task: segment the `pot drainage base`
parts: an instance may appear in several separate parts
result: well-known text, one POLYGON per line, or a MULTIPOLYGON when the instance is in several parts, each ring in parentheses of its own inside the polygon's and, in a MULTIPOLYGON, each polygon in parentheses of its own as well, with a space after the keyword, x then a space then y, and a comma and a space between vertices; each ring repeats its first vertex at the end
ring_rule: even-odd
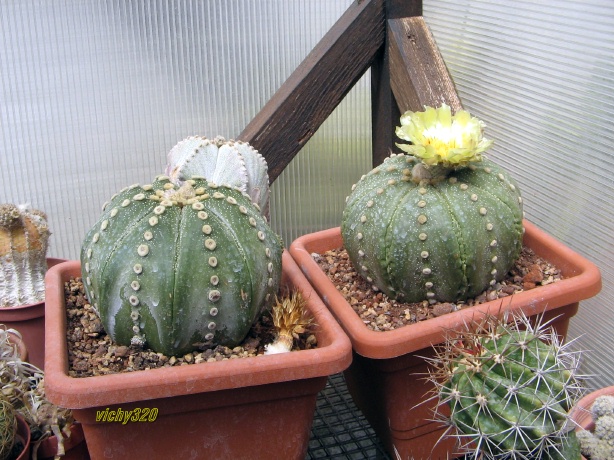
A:
POLYGON ((306 460, 324 459, 329 460, 390 460, 383 446, 363 414, 355 405, 347 389, 343 374, 339 373, 329 377, 326 387, 319 393, 316 408, 306 460))

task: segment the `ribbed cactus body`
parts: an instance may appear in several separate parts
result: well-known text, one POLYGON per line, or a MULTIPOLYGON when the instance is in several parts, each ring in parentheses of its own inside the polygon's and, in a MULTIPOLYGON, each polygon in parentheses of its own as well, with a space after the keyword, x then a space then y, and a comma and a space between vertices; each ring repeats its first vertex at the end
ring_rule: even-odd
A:
POLYGON ((47 268, 46 256, 50 232, 48 228, 46 215, 42 212, 25 206, 18 206, 11 204, 1 204, 0 209, 0 307, 11 307, 36 303, 44 301, 45 288, 44 283, 44 278, 47 268))
POLYGON ((274 300, 280 282, 282 243, 246 194, 234 188, 209 185, 204 178, 190 178, 180 187, 174 186, 166 176, 160 176, 150 185, 129 187, 116 195, 105 206, 102 215, 83 241, 81 259, 87 297, 99 313, 107 333, 119 344, 145 343, 153 350, 170 355, 177 355, 196 349, 198 344, 211 343, 233 346, 243 339, 256 319, 274 300))
POLYGON ((491 327, 476 332, 468 331, 450 340, 445 351, 439 354, 438 361, 439 368, 435 380, 439 385, 440 403, 449 405, 451 412, 450 421, 466 445, 471 444, 488 458, 507 459, 535 458, 548 459, 579 459, 579 446, 573 434, 573 424, 568 422, 568 411, 580 396, 580 387, 576 378, 577 359, 562 348, 553 334, 531 328, 526 320, 527 330, 519 330, 516 324, 490 323, 491 327))
POLYGON ((393 155, 360 179, 348 198, 341 225, 344 245, 357 272, 391 297, 408 302, 427 300, 440 301, 456 301, 477 295, 505 276, 519 255, 522 245, 522 204, 519 190, 515 182, 503 169, 486 159, 463 168, 450 170, 445 177, 434 180, 421 180, 416 171, 425 166, 411 155, 393 155))
POLYGON ((249 144, 241 141, 229 140, 219 136, 213 139, 197 136, 193 136, 185 139, 173 147, 168 155, 166 173, 175 185, 181 185, 183 181, 193 176, 202 176, 212 183, 236 187, 247 193, 265 216, 269 215, 269 192, 268 166, 263 156, 249 144))

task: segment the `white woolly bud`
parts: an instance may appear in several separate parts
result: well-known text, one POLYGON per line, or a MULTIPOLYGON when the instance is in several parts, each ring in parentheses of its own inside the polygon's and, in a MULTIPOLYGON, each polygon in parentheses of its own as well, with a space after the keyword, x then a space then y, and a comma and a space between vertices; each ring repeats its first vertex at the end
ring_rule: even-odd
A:
POLYGON ((265 355, 270 355, 275 354, 286 353, 292 351, 288 348, 287 344, 280 342, 273 342, 273 343, 265 345, 265 355))

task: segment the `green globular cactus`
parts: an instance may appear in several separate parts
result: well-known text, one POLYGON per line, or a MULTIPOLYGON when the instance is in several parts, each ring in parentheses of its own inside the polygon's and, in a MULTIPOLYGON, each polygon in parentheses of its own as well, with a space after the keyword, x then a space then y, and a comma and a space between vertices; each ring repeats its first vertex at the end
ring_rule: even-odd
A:
POLYGON ((42 302, 45 294, 44 278, 47 268, 46 256, 50 234, 45 213, 31 208, 27 205, 0 204, 0 307, 12 307, 42 302))
POLYGON ((184 180, 193 176, 200 176, 205 178, 211 183, 236 187, 248 194, 267 219, 269 215, 269 198, 270 194, 267 163, 262 155, 248 143, 234 140, 227 140, 220 136, 210 139, 200 136, 192 136, 181 141, 172 148, 168 155, 166 173, 174 184, 181 185, 184 180))
POLYGON ((10 458, 16 438, 17 428, 17 421, 14 408, 7 400, 0 399, 0 460, 4 460, 10 458))
POLYGON ((614 396, 607 395, 596 398, 590 410, 595 424, 595 428, 592 432, 587 430, 581 430, 577 432, 577 436, 581 445, 582 453, 592 460, 609 460, 614 459, 614 396))
POLYGON ((438 407, 436 412, 448 424, 451 436, 457 436, 463 447, 477 457, 481 454, 486 459, 550 459, 571 460, 580 458, 580 446, 573 430, 574 425, 567 413, 582 395, 583 387, 577 372, 580 354, 569 351, 567 345, 562 345, 555 331, 545 325, 534 326, 525 316, 517 316, 509 323, 498 317, 488 316, 483 321, 451 334, 445 344, 438 349, 435 357, 430 360, 433 367, 430 378, 437 388, 438 407), (450 417, 443 416, 443 405, 449 407, 450 417))
POLYGON ((128 187, 117 194, 104 206, 102 215, 86 236, 81 251, 82 273, 88 298, 99 313, 106 331, 116 343, 127 345, 143 345, 167 355, 179 355, 207 344, 236 345, 244 338, 259 315, 274 301, 280 283, 282 244, 248 196, 238 189, 210 184, 204 178, 194 177, 185 181, 179 188, 165 176, 158 176, 152 184, 128 187))
POLYGON ((401 118, 402 126, 397 129, 397 136, 413 141, 412 145, 397 144, 410 154, 392 155, 380 165, 362 177, 352 190, 343 213, 341 228, 344 245, 353 264, 360 275, 389 296, 405 302, 415 302, 424 300, 453 302, 477 295, 504 277, 519 255, 522 248, 522 201, 517 184, 502 168, 482 157, 481 153, 491 142, 482 138, 482 123, 462 111, 453 116, 446 105, 438 109, 427 108, 425 112, 408 112, 401 118))

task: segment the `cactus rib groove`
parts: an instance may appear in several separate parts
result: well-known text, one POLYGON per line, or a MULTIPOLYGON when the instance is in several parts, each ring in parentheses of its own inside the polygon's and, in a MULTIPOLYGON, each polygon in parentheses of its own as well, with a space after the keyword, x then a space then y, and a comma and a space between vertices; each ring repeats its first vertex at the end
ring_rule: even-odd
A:
POLYGON ((424 300, 447 302, 461 300, 477 295, 505 276, 519 255, 522 245, 522 201, 517 184, 507 173, 494 163, 485 159, 468 167, 450 170, 444 179, 432 180, 415 180, 414 173, 424 167, 414 156, 393 154, 380 165, 362 177, 352 190, 343 213, 341 228, 344 245, 357 272, 370 283, 391 297, 406 302, 416 302, 424 300))
POLYGON ((37 303, 44 301, 45 288, 44 283, 44 278, 47 268, 46 256, 50 234, 45 213, 31 208, 27 205, 1 204, 0 209, 0 307, 12 307, 37 303))
POLYGON ((467 326, 466 330, 454 332, 437 350, 436 357, 431 359, 432 370, 429 378, 437 388, 433 398, 437 400, 436 416, 446 424, 465 450, 477 456, 481 454, 486 459, 526 459, 539 458, 549 460, 580 459, 579 445, 568 412, 581 396, 584 390, 578 373, 579 353, 570 351, 567 345, 563 345, 555 331, 544 324, 535 326, 523 315, 514 316, 509 323, 501 317, 489 315, 479 323, 467 326), (443 406, 449 406, 450 417, 443 415, 443 406))
POLYGON ((199 176, 203 177, 213 184, 236 187, 250 196, 253 203, 257 205, 264 216, 269 217, 269 200, 270 192, 269 188, 268 167, 264 157, 248 143, 236 140, 227 140, 220 136, 210 139, 200 136, 191 136, 176 144, 168 154, 166 173, 174 184, 179 186, 187 179, 193 176, 199 176))
POLYGON ((192 177, 179 186, 172 183, 167 176, 158 176, 152 184, 131 186, 118 193, 105 205, 102 215, 85 237, 81 254, 83 281, 89 300, 99 313, 106 331, 116 343, 128 345, 143 345, 168 355, 177 355, 211 344, 234 346, 244 338, 255 320, 274 300, 280 283, 282 242, 270 228, 247 194, 236 188, 212 184, 202 177, 192 177))

